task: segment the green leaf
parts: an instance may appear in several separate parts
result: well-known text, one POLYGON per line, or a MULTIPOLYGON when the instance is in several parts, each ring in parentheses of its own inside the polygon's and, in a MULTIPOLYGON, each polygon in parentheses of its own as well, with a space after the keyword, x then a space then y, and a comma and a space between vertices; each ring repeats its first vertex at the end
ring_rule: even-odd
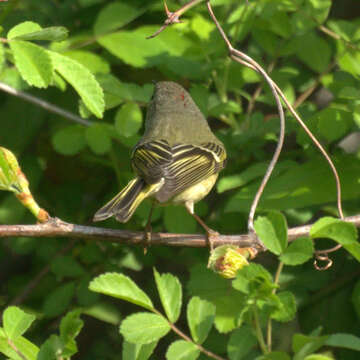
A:
POLYGON ((48 87, 52 81, 54 72, 53 66, 48 52, 39 46, 26 41, 12 40, 9 44, 14 56, 15 64, 22 77, 29 85, 44 88, 48 87))
POLYGON ((239 187, 240 187, 253 180, 263 175, 266 170, 268 163, 258 163, 250 166, 242 172, 238 174, 227 176, 222 177, 217 183, 217 189, 219 193, 239 187))
POLYGON ((0 337, 0 352, 7 356, 12 360, 24 360, 24 358, 27 360, 39 360, 38 356, 39 348, 34 344, 25 338, 20 336, 12 340, 13 346, 24 356, 20 357, 18 354, 8 343, 4 337, 0 337))
POLYGON ((272 276, 262 265, 254 263, 250 263, 249 265, 244 267, 237 272, 236 279, 232 281, 233 288, 245 294, 250 294, 250 292, 254 297, 257 291, 259 295, 264 294, 266 296, 271 293, 275 286, 272 280, 272 276))
POLYGON ((303 61, 309 68, 318 73, 320 73, 326 70, 330 63, 332 52, 329 43, 314 32, 308 32, 302 36, 297 39, 297 55, 301 61, 303 61))
POLYGON ((24 311, 19 308, 14 306, 10 306, 5 309, 3 313, 3 324, 4 330, 7 336, 11 340, 13 340, 24 334, 31 325, 36 318, 34 315, 25 313, 24 311))
POLYGON ((335 241, 344 246, 344 248, 350 252, 359 262, 360 260, 360 244, 357 240, 357 229, 353 224, 344 222, 338 219, 333 218, 329 217, 323 217, 316 222, 310 229, 310 235, 313 239, 318 238, 329 238, 335 241))
POLYGON ((83 126, 77 125, 72 125, 61 129, 55 133, 52 139, 52 143, 55 150, 59 153, 63 155, 75 155, 79 153, 86 146, 86 142, 84 134, 85 130, 83 126))
MULTIPOLYGON (((358 99, 360 96, 360 90, 354 87, 350 86, 346 86, 342 88, 341 88, 339 92, 338 93, 338 97, 341 98, 351 100, 358 99)), ((344 113, 343 111, 342 113, 344 113)))
POLYGON ((50 51, 47 52, 51 57, 55 70, 68 82, 72 85, 84 102, 86 106, 93 114, 99 118, 102 117, 105 107, 104 96, 103 91, 93 74, 84 66, 76 61, 69 58, 69 57, 50 51))
POLYGON ((106 153, 110 151, 112 144, 107 124, 92 124, 90 127, 86 128, 85 135, 86 140, 89 146, 94 153, 101 155, 106 153))
POLYGON ((257 358, 255 359, 257 360, 291 360, 290 356, 287 353, 278 351, 275 351, 261 356, 257 358))
MULTIPOLYGON (((110 96, 113 102, 117 105, 125 101, 125 100, 135 102, 135 101, 147 103, 151 98, 153 92, 154 86, 151 84, 146 84, 143 86, 138 85, 134 83, 128 83, 122 82, 117 78, 110 74, 98 74, 97 78, 105 93, 109 98, 110 96)), ((108 103, 107 106, 108 109, 108 103)))
POLYGON ((127 301, 143 307, 150 310, 155 309, 151 301, 147 295, 128 277, 122 274, 114 273, 107 273, 97 277, 93 280, 91 282, 89 286, 90 290, 97 292, 127 301))
POLYGON ((50 317, 54 317, 59 315, 63 313, 69 306, 72 299, 74 295, 75 289, 75 282, 70 282, 55 288, 56 289, 46 296, 43 306, 43 311, 46 316, 50 317))
POLYGON ((280 259, 284 264, 293 266, 302 264, 312 258, 314 251, 314 246, 313 242, 310 238, 306 237, 302 237, 293 241, 285 250, 280 256, 280 259))
MULTIPOLYGON (((217 189, 219 193, 239 187, 243 186, 255 179, 262 177, 266 171, 267 165, 268 167, 268 162, 260 162, 255 164, 251 165, 245 170, 238 174, 227 176, 223 176, 217 183, 217 189)), ((275 176, 280 173, 281 173, 295 165, 296 163, 289 160, 278 163, 273 174, 275 176)))
POLYGON ((36 40, 57 41, 61 41, 65 40, 68 36, 68 31, 65 27, 59 26, 52 26, 54 27, 49 27, 41 29, 41 30, 15 36, 11 39, 24 40, 30 41, 32 40, 36 40))
POLYGON ((26 34, 39 31, 43 28, 38 24, 34 22, 29 21, 25 21, 17 25, 10 29, 7 35, 8 40, 10 40, 16 37, 26 34))
POLYGON ((300 334, 295 334, 293 337, 292 348, 295 354, 292 360, 303 360, 305 356, 312 354, 319 349, 324 345, 328 336, 308 336, 300 334))
POLYGON ((330 20, 327 22, 327 26, 344 40, 349 42, 353 41, 354 36, 355 36, 358 29, 357 25, 356 24, 346 20, 330 20))
POLYGON ((334 240, 338 242, 343 245, 350 244, 357 240, 357 232, 356 228, 353 224, 344 222, 339 219, 334 218, 330 217, 323 217, 313 224, 310 230, 310 236, 313 238, 329 238, 334 240))
POLYGON ((85 271, 81 265, 77 262, 75 258, 69 255, 67 256, 59 256, 52 261, 51 264, 51 271, 55 274, 60 277, 78 277, 84 274, 86 272, 85 271))
POLYGON ((98 42, 111 53, 119 58, 127 64, 136 67, 147 67, 162 64, 166 64, 169 55, 174 56, 180 56, 184 54, 187 49, 191 46, 190 40, 184 36, 179 36, 179 33, 173 28, 166 28, 167 31, 152 39, 146 39, 147 36, 151 35, 158 30, 158 26, 144 26, 131 31, 122 31, 109 34, 98 38, 98 42))
POLYGON ((104 322, 108 323, 112 325, 117 325, 120 323, 121 319, 121 314, 118 308, 114 305, 110 303, 106 302, 97 302, 95 305, 85 308, 83 312, 88 315, 93 317, 104 322))
MULTIPOLYGON (((297 209, 317 205, 327 205, 330 203, 336 204, 336 189, 334 179, 328 164, 323 158, 316 158, 302 164, 298 163, 288 169, 278 176, 273 178, 266 187, 261 201, 257 210, 276 209, 281 211, 289 209, 297 209)), ((333 161, 335 161, 338 173, 342 174, 341 180, 342 184, 342 201, 351 200, 360 197, 360 163, 355 157, 349 156, 337 156, 333 157, 333 161)), ((255 181, 249 185, 242 188, 231 196, 225 208, 225 212, 241 212, 248 213, 260 181, 255 181)))
POLYGON ((38 354, 37 360, 56 360, 61 356, 62 358, 63 352, 63 344, 59 336, 53 334, 43 343, 38 354))
POLYGON ((325 342, 325 345, 330 346, 344 348, 360 352, 360 338, 356 336, 351 334, 341 333, 336 333, 338 334, 333 334, 329 336, 325 342))
POLYGON ((317 122, 317 127, 320 133, 324 138, 330 142, 332 142, 342 138, 347 132, 352 125, 352 118, 353 114, 349 112, 330 107, 315 113, 317 114, 313 117, 317 122))
POLYGON ((256 233, 267 248, 272 252, 277 255, 281 254, 286 248, 287 244, 287 225, 285 217, 279 212, 272 211, 265 217, 259 217, 255 220, 254 225, 256 233))
POLYGON ((230 287, 229 281, 222 278, 201 264, 191 267, 190 279, 188 283, 188 290, 191 296, 197 296, 210 302, 215 305, 216 309, 215 321, 215 325, 218 331, 222 333, 228 332, 234 329, 237 325, 237 320, 244 306, 244 295, 230 287))
POLYGON ((334 360, 334 359, 331 355, 331 357, 326 355, 318 354, 311 354, 313 355, 309 355, 304 358, 304 360, 334 360))
POLYGON ((164 274, 160 275, 154 267, 154 275, 156 284, 163 307, 168 318, 174 324, 178 319, 180 315, 182 300, 182 288, 178 278, 170 274, 164 274))
POLYGON ((122 136, 129 137, 134 136, 138 132, 142 125, 143 119, 142 113, 139 106, 135 103, 126 103, 118 110, 115 116, 115 127, 118 133, 122 136))
POLYGON ((147 344, 135 344, 125 341, 124 340, 123 345, 122 358, 125 360, 145 360, 149 359, 149 358, 153 352, 157 344, 157 341, 147 344))
POLYGON ((84 322, 80 319, 81 311, 79 310, 69 311, 61 320, 60 325, 60 337, 64 344, 65 344, 73 340, 77 337, 81 330, 84 324, 84 322))
POLYGON ((338 62, 339 66, 342 70, 347 72, 353 75, 354 76, 356 76, 360 74, 360 52, 356 50, 348 49, 347 48, 346 52, 341 52, 339 57, 338 58, 338 62))
POLYGON ((83 65, 88 69, 94 74, 108 74, 110 71, 110 66, 107 60, 100 56, 94 53, 89 51, 79 50, 70 50, 72 51, 67 51, 64 55, 83 65))
POLYGON ((296 304, 294 295, 289 291, 283 291, 276 294, 276 295, 280 301, 280 307, 273 312, 272 311, 271 318, 272 318, 280 322, 288 322, 292 320, 295 316, 296 312, 296 304))
POLYGON ((97 36, 105 34, 122 27, 126 25, 141 15, 145 12, 147 6, 143 4, 140 5, 135 2, 129 3, 125 3, 113 2, 103 7, 99 13, 94 25, 94 32, 97 36))
POLYGON ((6 148, 0 147, 0 190, 4 190, 19 193, 22 191, 22 186, 18 175, 21 170, 19 165, 17 159, 13 153, 6 148))
POLYGON ((0 43, 0 74, 3 71, 5 63, 5 51, 3 43, 0 43))
POLYGON ((196 345, 190 342, 183 340, 178 340, 170 344, 166 353, 166 359, 169 360, 194 360, 198 358, 200 354, 200 351, 196 345))
POLYGON ((230 337, 227 346, 227 352, 230 360, 239 360, 245 357, 256 344, 257 343, 257 339, 254 333, 252 328, 248 325, 244 325, 233 332, 230 337))
POLYGON ((196 343, 201 344, 204 342, 208 335, 214 322, 216 309, 213 304, 205 300, 203 300, 198 297, 192 297, 188 304, 187 311, 187 319, 191 334, 193 339, 196 343))
POLYGON ((327 18, 331 8, 332 2, 331 0, 309 0, 304 3, 305 8, 305 12, 307 16, 310 16, 316 20, 318 24, 322 24, 327 18))
POLYGON ((75 310, 68 313, 61 319, 60 328, 60 338, 64 348, 61 354, 65 357, 70 357, 78 352, 77 345, 75 339, 80 332, 84 324, 80 318, 81 310, 75 310))
POLYGON ((120 332, 126 341, 137 344, 148 344, 158 340, 167 334, 171 329, 169 324, 165 318, 159 315, 150 313, 137 313, 127 317, 121 324, 120 328, 120 332))
POLYGON ((191 23, 191 28, 194 33, 198 36, 200 40, 205 41, 210 39, 210 35, 215 28, 215 25, 211 21, 206 18, 205 18, 199 14, 198 14, 192 18, 191 23))

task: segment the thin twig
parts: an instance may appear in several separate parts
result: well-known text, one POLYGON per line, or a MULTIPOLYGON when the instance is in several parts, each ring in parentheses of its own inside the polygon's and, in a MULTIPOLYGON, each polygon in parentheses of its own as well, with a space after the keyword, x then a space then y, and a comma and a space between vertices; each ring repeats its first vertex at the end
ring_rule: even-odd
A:
POLYGON ((269 351, 265 343, 265 340, 262 331, 259 317, 258 312, 257 306, 255 303, 252 308, 253 308, 254 323, 256 334, 258 341, 260 347, 263 353, 263 354, 267 354, 269 351))
POLYGON ((283 93, 279 87, 274 83, 275 86, 279 94, 291 113, 300 124, 304 130, 326 159, 330 166, 336 181, 337 197, 337 206, 340 218, 344 219, 341 200, 341 185, 338 173, 334 164, 329 156, 323 147, 299 116, 296 112, 283 93))
MULTIPOLYGON (((273 351, 272 350, 272 320, 270 316, 269 315, 267 326, 267 347, 269 352, 273 351)), ((282 261, 280 261, 277 268, 274 279, 274 284, 278 286, 280 275, 282 271, 284 264, 282 261)), ((276 287, 272 290, 272 294, 274 294, 275 296, 277 289, 277 287, 276 287)))
POLYGON ((295 110, 298 107, 313 93, 316 88, 320 85, 322 77, 330 72, 337 64, 336 60, 334 60, 328 67, 327 69, 318 76, 315 82, 298 97, 292 105, 295 110))
POLYGON ((18 349, 11 339, 7 339, 7 341, 8 345, 12 348, 21 359, 26 360, 27 360, 27 359, 23 353, 18 349))
POLYGON ((187 3, 181 7, 181 8, 174 12, 169 11, 165 0, 164 1, 164 6, 167 17, 165 20, 163 25, 153 34, 147 37, 147 39, 150 39, 155 37, 161 33, 163 31, 169 26, 176 23, 181 23, 180 18, 180 16, 193 7, 204 0, 192 0, 187 3))
POLYGON ((339 40, 343 41, 346 45, 347 46, 353 49, 359 49, 359 47, 352 43, 346 40, 342 37, 336 33, 329 29, 323 25, 318 26, 319 30, 331 37, 335 39, 335 40, 339 40))
MULTIPOLYGON (((291 113, 300 124, 313 142, 318 148, 328 162, 336 181, 337 199, 337 206, 340 218, 344 220, 341 197, 341 186, 340 179, 335 166, 323 147, 301 119, 289 102, 281 90, 277 85, 255 61, 245 54, 236 49, 234 49, 214 14, 209 0, 207 0, 207 5, 209 13, 213 20, 219 32, 227 46, 232 59, 260 73, 266 79, 272 91, 276 101, 280 118, 280 133, 277 147, 272 160, 268 168, 258 191, 255 196, 249 215, 248 225, 249 233, 254 233, 253 222, 254 216, 258 202, 261 196, 265 186, 271 174, 280 154, 283 142, 284 133, 285 127, 282 108, 280 100, 278 96, 279 94, 291 113)), ((330 249, 318 251, 315 254, 316 260, 315 258, 314 266, 319 270, 325 270, 332 266, 332 260, 328 258, 328 254, 341 248, 341 244, 330 249), (318 261, 324 261, 327 263, 322 267, 318 265, 318 261)))
POLYGON ((10 94, 18 97, 26 101, 34 104, 39 106, 52 113, 54 113, 72 121, 73 121, 82 125, 89 126, 92 124, 88 121, 68 111, 64 110, 59 107, 39 98, 24 92, 16 89, 0 81, 0 90, 1 90, 10 94))
POLYGON ((207 5, 209 13, 222 37, 228 48, 231 58, 237 62, 249 64, 264 77, 270 87, 271 90, 276 101, 280 120, 280 129, 278 143, 270 163, 263 178, 259 188, 254 198, 250 209, 248 221, 248 229, 250 234, 255 234, 254 224, 254 218, 257 206, 261 196, 268 181, 279 158, 284 141, 285 133, 285 117, 281 102, 276 89, 274 83, 263 68, 255 61, 247 55, 232 47, 230 42, 218 21, 217 20, 210 4, 210 1, 208 0, 207 5))
POLYGON ((178 328, 175 324, 168 320, 167 319, 161 312, 155 309, 151 310, 156 314, 166 319, 167 320, 169 325, 174 332, 180 337, 186 341, 193 344, 203 353, 209 357, 218 360, 226 360, 226 359, 219 356, 206 349, 201 345, 196 343, 187 335, 178 328))
MULTIPOLYGON (((249 117, 253 110, 255 105, 255 103, 258 97, 261 93, 263 88, 263 83, 260 83, 254 92, 249 102, 247 107, 246 116, 249 117)), ((269 65, 267 69, 267 73, 270 74, 273 70, 276 64, 277 59, 274 59, 269 65)))

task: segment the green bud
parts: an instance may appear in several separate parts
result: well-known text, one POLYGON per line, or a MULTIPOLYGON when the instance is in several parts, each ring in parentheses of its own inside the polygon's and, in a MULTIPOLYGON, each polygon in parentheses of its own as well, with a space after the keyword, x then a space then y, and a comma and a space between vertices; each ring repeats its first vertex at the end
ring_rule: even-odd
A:
POLYGON ((43 209, 41 209, 35 201, 30 191, 29 187, 29 183, 25 176, 22 172, 17 160, 14 154, 6 148, 0 147, 0 190, 10 191, 13 192, 20 202, 32 212, 37 219, 41 222, 46 222, 49 218, 48 213, 43 209))
POLYGON ((21 188, 18 176, 21 172, 21 170, 14 154, 6 148, 0 147, 0 190, 10 191, 17 193, 17 194, 21 192, 21 188))
POLYGON ((210 257, 208 267, 221 276, 228 279, 234 278, 236 276, 236 272, 245 266, 249 264, 247 259, 255 257, 254 249, 250 248, 241 248, 231 245, 223 245, 215 248, 210 257))

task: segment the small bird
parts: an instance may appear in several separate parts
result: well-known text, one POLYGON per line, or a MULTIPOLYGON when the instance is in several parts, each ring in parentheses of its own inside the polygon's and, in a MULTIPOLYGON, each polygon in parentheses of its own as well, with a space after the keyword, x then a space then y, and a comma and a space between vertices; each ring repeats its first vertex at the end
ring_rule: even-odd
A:
MULTIPOLYGON (((155 86, 155 90, 148 108, 145 123, 145 131, 143 136, 134 148, 131 155, 132 167, 137 176, 133 179, 111 200, 96 212, 93 221, 101 221, 115 215, 116 220, 123 223, 129 220, 140 203, 146 198, 151 197, 155 199, 154 203, 165 204, 169 203, 185 205, 187 210, 206 231, 209 237, 214 233, 194 212, 194 204, 206 196, 215 184, 219 173, 226 165, 226 152, 223 143, 212 133, 205 118, 186 90, 175 82, 158 82, 155 86)), ((150 226, 152 207, 146 227, 150 226)))

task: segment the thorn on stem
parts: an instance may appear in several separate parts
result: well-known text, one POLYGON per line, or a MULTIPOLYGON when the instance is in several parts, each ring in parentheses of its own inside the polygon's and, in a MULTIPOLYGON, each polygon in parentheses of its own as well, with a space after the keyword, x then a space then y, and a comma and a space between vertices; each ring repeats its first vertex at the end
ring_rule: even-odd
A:
POLYGON ((147 37, 146 38, 146 39, 150 39, 155 37, 158 35, 163 31, 169 26, 176 23, 182 23, 181 19, 180 21, 181 12, 178 11, 174 12, 170 12, 168 8, 165 0, 164 0, 164 4, 165 12, 167 17, 162 26, 153 34, 147 37))

